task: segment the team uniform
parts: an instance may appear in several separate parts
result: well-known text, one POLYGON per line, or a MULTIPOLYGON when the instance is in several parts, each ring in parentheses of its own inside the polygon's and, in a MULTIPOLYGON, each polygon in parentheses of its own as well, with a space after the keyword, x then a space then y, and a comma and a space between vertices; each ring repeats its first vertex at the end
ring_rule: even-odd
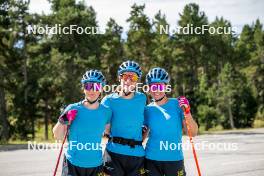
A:
POLYGON ((102 135, 105 129, 106 124, 110 122, 112 111, 108 108, 103 105, 99 104, 98 109, 89 109, 83 105, 83 101, 81 102, 72 104, 67 107, 64 111, 64 113, 70 110, 75 109, 79 111, 75 119, 72 123, 69 128, 68 145, 65 155, 62 172, 62 176, 72 176, 70 175, 79 176, 98 176, 103 175, 103 169, 102 148, 101 143, 102 135))
POLYGON ((110 137, 109 141, 106 147, 106 154, 109 154, 111 161, 108 166, 112 169, 109 170, 111 176, 124 176, 122 175, 131 176, 136 176, 141 175, 144 169, 144 157, 145 153, 144 149, 142 145, 142 128, 144 120, 144 110, 146 103, 146 98, 145 94, 136 91, 131 99, 126 99, 118 95, 118 93, 114 93, 107 96, 102 100, 102 104, 108 107, 112 110, 110 137))
POLYGON ((182 124, 184 116, 183 112, 179 106, 177 99, 173 98, 169 98, 167 103, 159 106, 154 103, 147 105, 145 109, 145 120, 144 124, 148 127, 149 131, 149 138, 145 150, 145 156, 146 158, 145 165, 148 175, 153 176, 184 176, 185 172, 183 159, 184 159, 181 145, 182 143, 182 124))

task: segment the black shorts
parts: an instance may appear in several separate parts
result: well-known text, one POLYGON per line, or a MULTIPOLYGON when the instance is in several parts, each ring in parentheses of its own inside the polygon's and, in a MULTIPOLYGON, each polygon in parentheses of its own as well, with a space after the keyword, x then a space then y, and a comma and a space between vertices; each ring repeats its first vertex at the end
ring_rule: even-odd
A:
POLYGON ((183 160, 179 161, 160 161, 145 159, 145 166, 146 172, 148 176, 186 176, 186 174, 184 166, 184 162, 183 160))
POLYGON ((62 169, 62 176, 104 176, 103 169, 103 165, 96 167, 87 168, 81 167, 76 166, 72 164, 64 157, 64 159, 62 169))
POLYGON ((111 159, 106 162, 105 163, 105 171, 108 175, 115 176, 143 176, 145 172, 144 167, 144 157, 140 157, 134 156, 124 155, 115 153, 105 150, 104 156, 105 155, 109 155, 106 157, 111 159))

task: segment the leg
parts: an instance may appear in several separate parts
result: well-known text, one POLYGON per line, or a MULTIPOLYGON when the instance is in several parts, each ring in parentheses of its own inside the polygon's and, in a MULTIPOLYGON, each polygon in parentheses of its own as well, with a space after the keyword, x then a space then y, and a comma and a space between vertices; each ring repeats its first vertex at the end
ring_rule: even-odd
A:
POLYGON ((146 172, 144 168, 144 157, 128 156, 126 156, 127 160, 126 158, 125 168, 126 174, 128 176, 141 176, 145 175, 145 171, 146 172))
POLYGON ((162 168, 161 167, 161 163, 158 161, 157 161, 146 159, 145 162, 145 168, 148 176, 163 176, 162 168))
POLYGON ((178 176, 186 176, 184 165, 184 161, 182 160, 180 161, 165 161, 163 164, 163 168, 165 176, 169 176, 173 175, 178 176))
POLYGON ((113 176, 125 176, 125 169, 123 163, 125 163, 124 155, 117 154, 106 150, 104 151, 107 152, 103 155, 109 155, 107 156, 108 158, 107 162, 105 162, 104 167, 107 169, 105 169, 107 174, 113 176))
POLYGON ((72 165, 66 158, 65 156, 64 158, 62 172, 62 176, 85 176, 85 168, 83 168, 76 166, 72 165))
POLYGON ((86 175, 87 176, 104 176, 103 170, 103 166, 102 165, 97 167, 91 168, 87 168, 86 175))

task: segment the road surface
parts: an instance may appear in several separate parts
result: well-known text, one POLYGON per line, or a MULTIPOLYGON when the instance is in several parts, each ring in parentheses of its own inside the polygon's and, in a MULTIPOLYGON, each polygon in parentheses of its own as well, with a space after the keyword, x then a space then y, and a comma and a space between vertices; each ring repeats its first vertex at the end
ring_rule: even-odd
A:
MULTIPOLYGON (((199 150, 197 152, 200 165, 203 176, 264 176, 264 128, 259 129, 245 130, 233 132, 231 131, 222 133, 197 136, 194 140, 199 150)), ((24 149, 15 149, 7 151, 0 151, 0 175, 7 176, 51 176, 54 168, 57 155, 58 155, 59 150, 36 150, 36 151, 24 149)), ((197 176, 196 169, 191 150, 185 147, 184 151, 186 172, 188 176, 197 176)), ((183 137, 184 146, 189 143, 187 137, 183 137)), ((60 167, 58 175, 60 175, 61 165, 60 163, 60 167)))

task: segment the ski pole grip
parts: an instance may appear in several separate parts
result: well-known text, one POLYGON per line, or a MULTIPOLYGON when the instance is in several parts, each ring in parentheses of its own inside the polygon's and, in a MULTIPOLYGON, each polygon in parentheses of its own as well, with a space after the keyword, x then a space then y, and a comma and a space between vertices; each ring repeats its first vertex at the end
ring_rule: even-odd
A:
POLYGON ((181 106, 181 108, 184 112, 186 108, 183 106, 181 106))
POLYGON ((186 108, 183 106, 181 106, 182 111, 185 112, 186 108))
POLYGON ((185 108, 187 107, 183 106, 181 106, 182 111, 183 109, 184 114, 189 114, 190 112, 190 107, 185 108))

